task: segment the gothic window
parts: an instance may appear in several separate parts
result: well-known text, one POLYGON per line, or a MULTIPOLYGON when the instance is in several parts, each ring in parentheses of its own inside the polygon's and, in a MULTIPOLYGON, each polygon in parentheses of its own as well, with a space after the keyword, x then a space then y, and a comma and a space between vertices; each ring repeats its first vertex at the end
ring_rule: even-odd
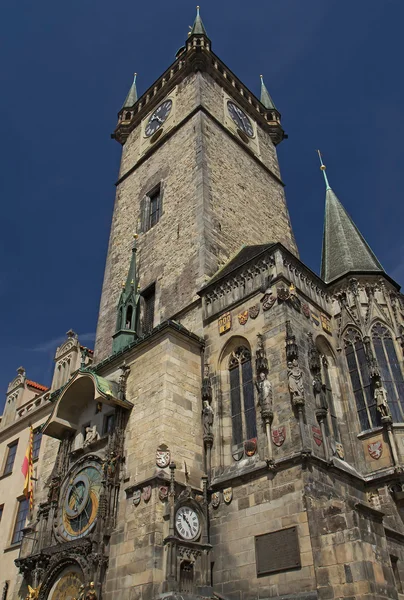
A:
POLYGON ((126 120, 130 120, 131 118, 131 114, 130 112, 126 112, 125 117, 126 120))
POLYGON ((132 329, 132 323, 133 309, 132 305, 128 305, 127 309, 126 310, 125 329, 132 329))
POLYGON ((383 387, 386 389, 388 402, 394 422, 404 422, 404 381, 391 333, 387 328, 380 323, 376 323, 372 329, 372 340, 375 353, 380 372, 383 387))
POLYGON ((42 437, 42 433, 40 429, 38 429, 34 431, 33 437, 32 458, 33 460, 37 460, 39 456, 40 449, 42 437))
POLYGON ((7 449, 7 453, 5 465, 3 473, 3 475, 11 474, 13 469, 15 459, 17 450, 18 442, 18 440, 8 445, 7 449))
POLYGON ((231 354, 229 362, 230 386, 230 397, 233 439, 233 446, 237 446, 243 443, 243 441, 257 437, 256 418, 254 398, 254 390, 251 357, 250 351, 245 346, 240 346, 231 354))
POLYGON ((118 332, 122 327, 122 321, 123 311, 122 306, 119 308, 117 322, 117 326, 116 328, 118 332))
POLYGON ((329 363, 326 357, 324 355, 322 358, 322 377, 325 388, 326 401, 328 409, 328 421, 326 421, 326 428, 328 436, 331 430, 333 436, 336 441, 340 440, 338 425, 338 421, 336 413, 332 387, 331 382, 329 370, 329 363))
POLYGON ((344 336, 345 353, 357 410, 360 424, 362 430, 366 430, 376 426, 379 424, 376 407, 376 403, 371 390, 370 379, 363 341, 358 331, 350 327, 344 336))
POLYGON ((157 224, 160 219, 162 211, 162 199, 161 186, 158 185, 142 199, 140 209, 140 231, 145 232, 147 231, 157 224))
POLYGON ((18 506, 16 518, 11 544, 15 544, 20 543, 23 535, 23 531, 28 513, 29 505, 29 501, 26 497, 18 501, 18 506))
POLYGON ((115 415, 116 414, 112 413, 107 415, 104 418, 103 431, 103 435, 111 434, 114 428, 115 422, 115 415))

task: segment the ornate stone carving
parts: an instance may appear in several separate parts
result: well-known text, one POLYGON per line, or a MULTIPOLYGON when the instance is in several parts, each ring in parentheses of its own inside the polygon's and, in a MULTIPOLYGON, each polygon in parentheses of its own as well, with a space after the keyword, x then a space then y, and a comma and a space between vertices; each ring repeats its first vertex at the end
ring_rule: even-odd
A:
POLYGON ((263 373, 267 373, 269 369, 268 368, 268 362, 265 351, 263 343, 263 338, 262 334, 257 334, 258 341, 256 353, 256 368, 257 374, 263 373))
POLYGON ((382 422, 392 422, 392 416, 388 405, 387 396, 387 391, 382 385, 381 381, 377 380, 375 383, 374 397, 376 401, 376 406, 381 416, 382 422))
POLYGON ((84 446, 86 446, 99 439, 99 435, 97 431, 96 425, 93 426, 87 427, 86 426, 85 432, 86 436, 85 434, 84 446))
POLYGON ((273 394, 272 387, 270 383, 267 378, 267 375, 265 371, 261 371, 259 374, 259 378, 256 382, 256 386, 258 394, 258 404, 260 408, 262 417, 264 422, 268 419, 272 419, 273 415, 273 394))
POLYGON ((288 383, 292 401, 293 405, 295 406, 304 405, 304 396, 303 375, 302 371, 299 366, 297 359, 288 362, 288 383))
POLYGON ((286 323, 286 353, 287 361, 290 362, 298 358, 298 347, 296 342, 296 338, 292 331, 289 319, 286 323))
POLYGON ((126 400, 126 394, 127 380, 129 375, 130 369, 130 367, 126 364, 125 360, 122 365, 119 368, 121 372, 119 377, 118 386, 118 398, 122 400, 126 400))
POLYGON ((97 600, 98 598, 95 588, 95 586, 94 582, 90 582, 89 587, 89 589, 85 595, 85 600, 97 600))
POLYGON ((203 423, 203 433, 204 439, 212 437, 213 435, 212 431, 214 419, 214 412, 212 408, 206 399, 203 403, 202 419, 203 423))
POLYGON ((204 376, 203 378, 201 391, 202 401, 208 401, 210 405, 212 401, 212 388, 209 369, 209 365, 205 363, 204 368, 204 376))

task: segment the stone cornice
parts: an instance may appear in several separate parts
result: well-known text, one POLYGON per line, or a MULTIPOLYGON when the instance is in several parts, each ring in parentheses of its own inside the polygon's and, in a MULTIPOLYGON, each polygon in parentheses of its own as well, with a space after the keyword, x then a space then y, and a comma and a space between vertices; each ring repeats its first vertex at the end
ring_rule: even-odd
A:
POLYGON ((29 427, 33 423, 41 419, 53 410, 53 405, 50 401, 29 413, 24 416, 19 418, 5 428, 0 431, 0 443, 15 435, 21 431, 29 427))

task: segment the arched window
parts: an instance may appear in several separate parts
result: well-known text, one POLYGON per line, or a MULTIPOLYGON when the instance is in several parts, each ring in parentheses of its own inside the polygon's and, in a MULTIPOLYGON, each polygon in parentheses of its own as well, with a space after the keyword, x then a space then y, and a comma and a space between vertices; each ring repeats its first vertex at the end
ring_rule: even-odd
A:
POLYGON ((132 329, 132 322, 133 308, 130 304, 127 308, 126 312, 125 329, 132 329))
POLYGON ((404 422, 404 381, 391 333, 385 326, 380 323, 376 323, 371 330, 373 344, 377 361, 380 371, 383 387, 386 389, 388 402, 394 422, 404 422))
POLYGON ((344 337, 345 353, 352 386, 355 398, 360 425, 362 430, 366 430, 379 425, 379 419, 377 413, 375 400, 371 389, 369 372, 365 352, 363 341, 358 331, 352 328, 348 328, 344 337))
POLYGON ((126 112, 125 117, 126 120, 130 120, 131 118, 131 114, 130 112, 126 112))
POLYGON ((340 441, 340 436, 338 426, 338 421, 335 406, 331 381, 329 370, 329 363, 326 356, 324 354, 322 357, 322 379, 325 387, 325 391, 326 399, 328 410, 328 419, 326 422, 326 431, 328 436, 331 432, 333 436, 336 441, 340 441))
POLYGON ((229 363, 230 387, 231 416, 232 420, 233 447, 241 444, 245 441, 257 437, 256 418, 254 398, 254 389, 251 359, 251 353, 245 346, 241 346, 231 353, 229 363))

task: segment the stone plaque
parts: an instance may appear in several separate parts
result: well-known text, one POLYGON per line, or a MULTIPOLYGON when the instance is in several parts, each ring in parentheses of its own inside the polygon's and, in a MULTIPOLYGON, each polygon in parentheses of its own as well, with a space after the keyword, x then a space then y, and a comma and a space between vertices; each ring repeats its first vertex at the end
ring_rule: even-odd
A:
POLYGON ((295 569, 301 567, 300 553, 297 526, 288 528, 261 535, 255 537, 256 566, 257 572, 257 576, 288 570, 295 569))

